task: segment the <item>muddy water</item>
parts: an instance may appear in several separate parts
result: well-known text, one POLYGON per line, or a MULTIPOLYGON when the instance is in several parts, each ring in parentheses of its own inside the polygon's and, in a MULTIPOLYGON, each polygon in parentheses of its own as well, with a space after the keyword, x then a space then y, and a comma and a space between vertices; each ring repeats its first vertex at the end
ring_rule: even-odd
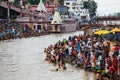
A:
POLYGON ((67 65, 67 70, 65 71, 59 70, 61 71, 56 72, 52 71, 54 70, 58 67, 56 66, 52 66, 54 65, 50 64, 44 60, 45 56, 45 54, 43 52, 45 47, 50 46, 48 45, 56 43, 58 40, 62 40, 64 38, 68 38, 69 35, 79 34, 82 32, 73 32, 75 33, 59 34, 54 34, 37 37, 35 37, 24 39, 8 40, 9 41, 0 42, 0 80, 94 80, 94 75, 93 73, 85 72, 84 70, 76 69, 75 67, 68 64, 67 65))

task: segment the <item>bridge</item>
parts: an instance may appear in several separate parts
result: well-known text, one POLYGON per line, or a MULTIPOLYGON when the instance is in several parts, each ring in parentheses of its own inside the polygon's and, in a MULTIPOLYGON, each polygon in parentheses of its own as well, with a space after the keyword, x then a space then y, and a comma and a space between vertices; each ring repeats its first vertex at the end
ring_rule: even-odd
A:
POLYGON ((100 16, 92 19, 96 22, 91 23, 87 23, 83 24, 85 23, 80 23, 80 26, 79 26, 81 30, 82 30, 92 27, 102 28, 107 27, 120 27, 120 16, 100 16))
POLYGON ((120 16, 100 16, 96 18, 100 21, 113 21, 120 20, 120 16))
POLYGON ((107 25, 96 23, 92 24, 80 24, 79 26, 81 30, 83 30, 94 27, 96 28, 100 28, 111 27, 120 27, 120 25, 118 24, 109 24, 107 25))

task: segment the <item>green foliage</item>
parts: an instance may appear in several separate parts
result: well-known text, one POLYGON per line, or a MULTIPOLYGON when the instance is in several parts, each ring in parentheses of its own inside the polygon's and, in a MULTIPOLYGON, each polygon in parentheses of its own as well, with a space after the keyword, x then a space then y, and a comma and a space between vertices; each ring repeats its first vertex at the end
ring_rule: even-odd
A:
POLYGON ((16 0, 15 1, 13 4, 15 6, 20 6, 20 2, 16 0))
POLYGON ((118 11, 117 16, 120 16, 120 12, 119 13, 118 11))
POLYGON ((29 0, 27 1, 31 4, 38 4, 40 0, 29 0))
MULTIPOLYGON (((39 0, 29 0, 27 1, 31 4, 37 4, 41 1, 39 0)), ((63 4, 64 0, 58 0, 60 4, 63 4)), ((44 3, 48 1, 55 1, 53 0, 42 0, 43 2, 44 3)))
POLYGON ((59 0, 60 5, 64 5, 64 0, 59 0))
MULTIPOLYGON (((31 4, 37 4, 41 1, 39 0, 29 0, 27 1, 31 4)), ((43 3, 49 0, 42 0, 43 2, 43 3)))
POLYGON ((87 0, 89 1, 85 1, 84 4, 84 8, 88 9, 90 14, 90 16, 91 18, 95 16, 96 16, 97 8, 97 3, 93 0, 87 0))

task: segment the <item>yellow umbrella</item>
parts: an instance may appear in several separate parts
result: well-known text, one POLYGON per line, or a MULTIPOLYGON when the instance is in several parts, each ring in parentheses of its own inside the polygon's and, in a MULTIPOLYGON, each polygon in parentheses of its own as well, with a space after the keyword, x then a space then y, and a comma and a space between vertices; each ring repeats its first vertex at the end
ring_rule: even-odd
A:
POLYGON ((112 33, 116 32, 120 32, 120 28, 115 28, 113 29, 109 32, 114 32, 112 33))
POLYGON ((93 33, 99 35, 105 34, 108 34, 110 32, 106 30, 100 30, 93 33))

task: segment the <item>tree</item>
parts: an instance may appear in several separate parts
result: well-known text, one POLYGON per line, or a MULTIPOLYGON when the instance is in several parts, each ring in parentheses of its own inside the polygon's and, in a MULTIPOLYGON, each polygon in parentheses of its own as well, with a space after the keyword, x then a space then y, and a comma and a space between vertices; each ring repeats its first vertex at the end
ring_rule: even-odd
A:
POLYGON ((64 5, 64 0, 58 0, 60 4, 60 5, 64 5))
MULTIPOLYGON (((27 1, 31 4, 37 4, 41 1, 39 0, 29 0, 27 1)), ((49 1, 47 0, 42 0, 44 4, 46 1, 49 1)))
POLYGON ((97 8, 97 3, 93 0, 89 0, 87 1, 86 1, 83 3, 84 7, 85 8, 89 10, 90 16, 91 18, 95 16, 96 16, 97 8))
MULTIPOLYGON (((41 1, 39 0, 28 0, 29 3, 33 4, 37 4, 41 1)), ((43 2, 44 3, 48 1, 48 2, 55 1, 53 0, 42 0, 43 2)), ((65 0, 58 0, 61 5, 63 5, 64 1, 65 0)))
POLYGON ((29 0, 27 1, 31 4, 38 4, 40 0, 29 0))
POLYGON ((119 13, 118 11, 117 16, 120 16, 120 12, 119 13))

